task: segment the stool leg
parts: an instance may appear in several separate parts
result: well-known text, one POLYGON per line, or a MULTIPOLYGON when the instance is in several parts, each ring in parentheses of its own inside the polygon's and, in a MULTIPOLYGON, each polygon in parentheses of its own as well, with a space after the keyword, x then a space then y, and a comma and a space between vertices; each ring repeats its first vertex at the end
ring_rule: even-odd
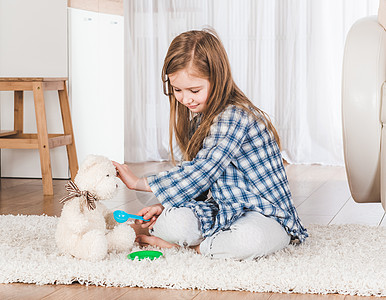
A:
POLYGON ((19 133, 23 133, 23 91, 15 91, 14 94, 14 130, 18 131, 16 132, 19 133))
POLYGON ((33 86, 34 101, 37 126, 37 131, 39 150, 41 166, 42 177, 43 187, 43 191, 44 195, 53 195, 53 189, 52 176, 50 154, 47 126, 45 106, 43 88, 42 83, 34 83, 33 86))
POLYGON ((71 175, 71 179, 74 180, 78 170, 78 163, 74 137, 72 124, 71 115, 66 86, 66 82, 64 82, 64 90, 60 90, 58 91, 62 117, 64 133, 66 135, 71 135, 72 139, 72 143, 66 146, 69 165, 71 175))

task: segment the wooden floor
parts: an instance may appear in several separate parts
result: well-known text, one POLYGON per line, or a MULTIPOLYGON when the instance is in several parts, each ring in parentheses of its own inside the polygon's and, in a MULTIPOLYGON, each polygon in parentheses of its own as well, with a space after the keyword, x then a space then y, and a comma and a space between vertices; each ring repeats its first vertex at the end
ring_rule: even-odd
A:
MULTIPOLYGON (((288 165, 286 168, 294 201, 299 214, 305 225, 312 223, 317 224, 340 224, 347 223, 366 224, 378 226, 386 226, 386 219, 381 204, 356 204, 350 195, 344 168, 313 165, 288 165)), ((187 299, 201 300, 205 299, 228 300, 238 299, 271 300, 319 299, 328 300, 380 299, 373 297, 367 297, 349 296, 332 294, 328 295, 255 293, 236 291, 211 291, 128 288, 112 288, 89 286, 83 286, 79 284, 65 285, 50 285, 40 286, 25 284, 0 284, 0 299, 150 299, 154 300, 187 299)), ((64 189, 65 180, 54 180, 54 196, 43 196, 41 180, 35 179, 9 179, 1 178, 0 183, 0 214, 44 214, 59 217, 62 205, 58 202, 66 193, 64 189)), ((140 209, 145 206, 157 203, 156 199, 149 193, 129 191, 121 184, 118 194, 112 201, 105 203, 110 209, 121 209, 134 214, 140 209)), ((138 175, 143 176, 170 168, 170 163, 147 163, 145 164, 131 164, 132 170, 138 175)))

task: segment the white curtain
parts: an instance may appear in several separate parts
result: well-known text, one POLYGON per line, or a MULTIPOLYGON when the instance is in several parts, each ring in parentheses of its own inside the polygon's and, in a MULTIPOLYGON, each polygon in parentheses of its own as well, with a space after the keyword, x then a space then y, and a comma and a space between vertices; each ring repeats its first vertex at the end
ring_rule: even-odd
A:
POLYGON ((172 39, 181 32, 211 26, 217 31, 228 53, 234 78, 237 84, 254 103, 269 114, 281 137, 283 157, 290 163, 316 163, 332 165, 343 165, 341 114, 341 72, 345 38, 349 29, 355 21, 365 16, 377 14, 379 0, 125 0, 125 161, 130 162, 168 160, 170 156, 168 142, 168 125, 169 109, 168 98, 162 93, 161 70, 165 54, 172 39))

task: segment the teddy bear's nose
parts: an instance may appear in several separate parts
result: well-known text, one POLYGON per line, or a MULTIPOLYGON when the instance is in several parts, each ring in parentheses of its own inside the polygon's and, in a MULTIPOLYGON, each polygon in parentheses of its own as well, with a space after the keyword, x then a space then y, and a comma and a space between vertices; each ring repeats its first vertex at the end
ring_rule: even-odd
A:
POLYGON ((116 188, 118 188, 118 184, 116 184, 116 188))

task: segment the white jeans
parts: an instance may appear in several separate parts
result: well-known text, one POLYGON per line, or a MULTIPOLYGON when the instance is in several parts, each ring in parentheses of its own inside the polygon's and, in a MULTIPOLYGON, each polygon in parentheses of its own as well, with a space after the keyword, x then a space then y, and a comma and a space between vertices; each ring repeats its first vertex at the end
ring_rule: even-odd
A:
POLYGON ((221 230, 211 236, 204 239, 202 235, 200 223, 192 210, 184 207, 180 208, 172 207, 164 210, 155 223, 153 229, 150 233, 167 241, 182 246, 191 246, 200 245, 200 252, 204 255, 216 258, 230 258, 240 260, 245 260, 263 256, 279 250, 287 246, 290 241, 290 237, 279 223, 273 219, 264 216, 257 212, 251 211, 247 212, 232 224, 230 228, 226 230, 221 230))

